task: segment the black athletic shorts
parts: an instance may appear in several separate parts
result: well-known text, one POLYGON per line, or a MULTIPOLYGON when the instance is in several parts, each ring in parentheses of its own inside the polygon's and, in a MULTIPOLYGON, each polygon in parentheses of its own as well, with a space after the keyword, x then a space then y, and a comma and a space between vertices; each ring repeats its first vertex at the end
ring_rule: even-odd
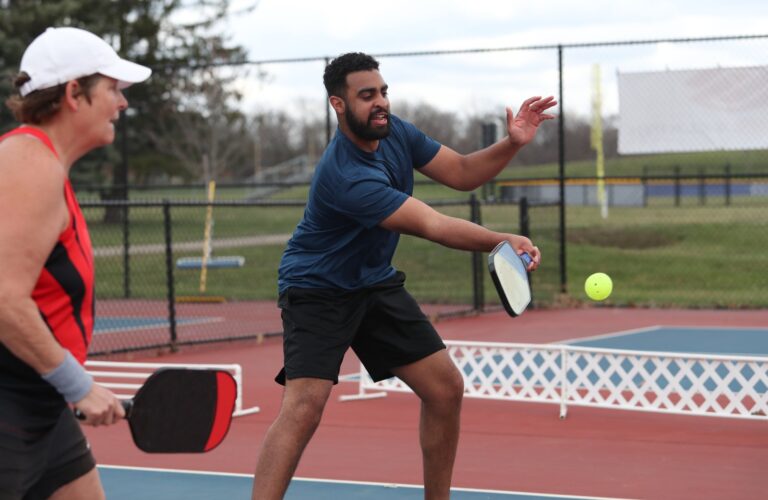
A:
POLYGON ((95 467, 95 461, 85 437, 70 407, 65 407, 56 422, 46 431, 22 427, 0 420, 0 500, 41 500, 46 499, 62 486, 86 474, 95 467))
POLYGON ((414 299, 404 288, 405 275, 399 271, 393 278, 371 287, 354 291, 335 289, 288 288, 279 298, 284 330, 284 367, 274 380, 284 385, 286 379, 309 377, 330 380, 337 384, 341 364, 347 349, 351 347, 376 382, 393 376, 390 369, 418 361, 446 347, 414 299))

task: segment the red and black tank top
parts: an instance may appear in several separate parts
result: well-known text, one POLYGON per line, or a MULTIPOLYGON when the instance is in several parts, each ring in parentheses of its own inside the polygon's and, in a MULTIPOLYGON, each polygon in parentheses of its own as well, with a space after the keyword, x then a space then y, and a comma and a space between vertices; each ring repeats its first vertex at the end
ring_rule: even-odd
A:
MULTIPOLYGON (((94 322, 94 261, 91 241, 84 218, 68 178, 63 189, 69 214, 69 224, 60 235, 39 276, 32 293, 33 298, 43 319, 52 333, 60 344, 71 352, 81 363, 85 362, 88 347, 92 337, 94 322)), ((0 137, 0 141, 12 135, 24 134, 36 137, 58 157, 52 142, 44 132, 35 128, 22 126, 0 137)))

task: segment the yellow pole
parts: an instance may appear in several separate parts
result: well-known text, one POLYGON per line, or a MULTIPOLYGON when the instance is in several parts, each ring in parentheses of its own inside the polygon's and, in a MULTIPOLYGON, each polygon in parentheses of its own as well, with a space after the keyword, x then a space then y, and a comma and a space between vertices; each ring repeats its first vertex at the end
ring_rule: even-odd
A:
POLYGON ((208 184, 207 199, 208 203, 206 212, 203 247, 203 252, 201 266, 200 284, 199 289, 200 293, 204 293, 206 289, 207 271, 208 260, 209 260, 211 254, 213 217, 212 218, 214 195, 215 197, 215 181, 211 180, 208 184))
POLYGON ((608 217, 608 206, 605 188, 605 175, 603 141, 602 106, 600 64, 595 64, 593 67, 593 90, 592 109, 593 115, 591 133, 591 146, 596 152, 596 190, 597 200, 601 210, 601 214, 604 219, 608 217))

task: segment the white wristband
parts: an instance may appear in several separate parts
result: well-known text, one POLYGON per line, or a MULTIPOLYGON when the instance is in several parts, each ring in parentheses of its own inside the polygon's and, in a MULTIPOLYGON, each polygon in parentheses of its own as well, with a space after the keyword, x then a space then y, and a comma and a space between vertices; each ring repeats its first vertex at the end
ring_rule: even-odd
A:
POLYGON ((60 365, 50 372, 42 375, 42 378, 52 385, 64 398, 68 403, 76 403, 85 397, 90 390, 93 384, 93 377, 81 366, 70 352, 66 351, 64 359, 60 365))

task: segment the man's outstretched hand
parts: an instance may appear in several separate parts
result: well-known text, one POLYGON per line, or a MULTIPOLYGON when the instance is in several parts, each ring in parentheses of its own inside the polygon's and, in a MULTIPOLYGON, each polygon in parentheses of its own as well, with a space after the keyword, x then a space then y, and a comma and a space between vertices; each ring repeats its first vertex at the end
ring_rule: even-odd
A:
POLYGON ((556 116, 544 112, 558 104, 552 96, 543 98, 540 96, 534 96, 524 101, 516 116, 510 107, 506 108, 507 116, 507 124, 510 141, 517 146, 522 146, 531 142, 534 138, 539 125, 546 120, 552 119, 556 116))

